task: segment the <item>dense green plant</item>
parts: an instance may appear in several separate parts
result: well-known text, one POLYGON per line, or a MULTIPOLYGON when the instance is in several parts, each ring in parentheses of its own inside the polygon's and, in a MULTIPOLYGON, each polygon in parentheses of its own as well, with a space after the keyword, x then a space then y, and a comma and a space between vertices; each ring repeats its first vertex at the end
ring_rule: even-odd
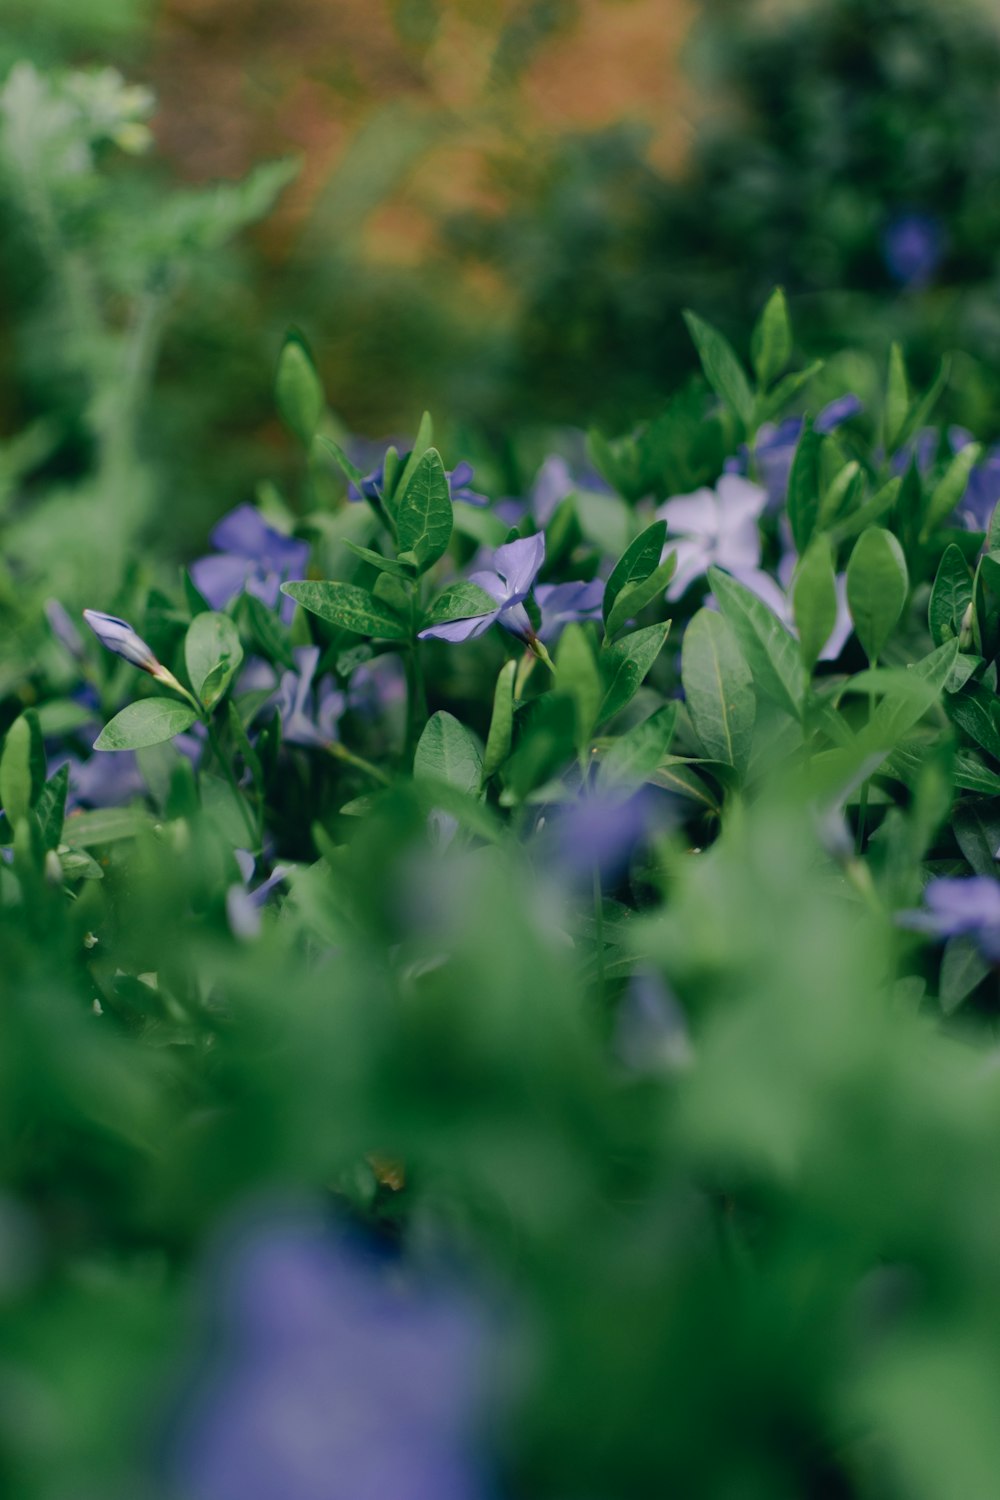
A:
MULTIPOLYGON (((39 649, 5 648, 0 843, 4 999, 0 1011, 0 1316, 5 1352, 0 1458, 5 1493, 34 1500, 82 1492, 176 1496, 434 1494, 908 1497, 989 1495, 1000 1460, 996 1427, 997 1018, 1000 542, 982 450, 932 426, 946 378, 916 389, 895 346, 874 408, 846 392, 819 408, 824 371, 795 367, 787 303, 776 291, 756 322, 751 371, 709 322, 686 320, 705 378, 623 440, 591 434, 586 476, 553 455, 525 498, 480 495, 468 465, 440 456, 428 416, 408 449, 387 448, 367 474, 349 458, 303 337, 290 334, 277 361, 276 406, 300 454, 298 492, 237 508, 178 580, 155 562, 90 594, 84 630, 57 601, 21 604, 39 649)), ((32 569, 47 594, 45 546, 32 569)))

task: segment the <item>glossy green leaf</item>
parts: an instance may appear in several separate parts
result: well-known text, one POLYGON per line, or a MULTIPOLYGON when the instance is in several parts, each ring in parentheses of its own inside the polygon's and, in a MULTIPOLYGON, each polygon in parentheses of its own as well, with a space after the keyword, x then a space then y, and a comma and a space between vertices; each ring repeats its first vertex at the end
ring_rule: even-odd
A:
POLYGON ((26 818, 41 792, 45 775, 45 758, 36 716, 30 709, 14 720, 7 732, 0 761, 0 800, 9 822, 13 825, 26 818))
POLYGON ((442 556, 448 547, 453 527, 453 509, 448 482, 441 459, 436 450, 430 448, 419 461, 398 503, 397 518, 398 542, 401 562, 411 562, 422 573, 442 556))
POLYGON ((722 334, 691 311, 684 311, 684 318, 697 351, 705 375, 711 387, 748 429, 752 424, 754 409, 754 397, 744 369, 728 341, 722 334))
POLYGON ((197 718, 195 710, 187 704, 170 699, 154 697, 129 704, 104 727, 94 745, 96 751, 124 751, 154 745, 170 739, 190 728, 197 718))
POLYGON ((44 849, 55 850, 61 841, 65 815, 69 781, 69 765, 63 765, 57 773, 43 785, 34 809, 44 849))
POLYGON ((907 598, 909 582, 905 558, 896 537, 884 528, 871 527, 858 538, 847 567, 847 593, 848 605, 858 638, 870 662, 876 661, 901 617, 907 598))
POLYGON ((799 562, 792 584, 793 612, 802 660, 807 671, 811 672, 831 635, 837 622, 838 604, 832 551, 828 539, 821 534, 814 537, 799 562))
POLYGON ((497 608, 496 600, 477 584, 463 581, 450 586, 437 597, 423 617, 421 628, 425 629, 429 626, 491 613, 497 608))
POLYGON ((902 349, 897 343, 893 343, 890 352, 883 422, 885 448, 888 453, 894 452, 903 432, 909 410, 910 399, 906 369, 902 349))
POLYGON ((414 441, 413 447, 408 456, 399 477, 396 487, 396 500, 400 502, 421 461, 433 443, 433 424, 429 412, 425 411, 422 415, 414 441))
POLYGON ((648 527, 633 540, 614 566, 606 584, 603 603, 603 615, 606 625, 615 602, 622 591, 630 585, 644 580, 659 566, 666 537, 666 522, 660 519, 648 527))
POLYGON ((687 707, 695 730, 707 756, 731 766, 743 775, 748 764, 757 709, 752 675, 732 629, 723 616, 713 610, 701 609, 693 618, 685 631, 682 648, 682 680, 687 707))
POLYGON ((300 336, 293 332, 287 338, 279 358, 275 387, 276 404, 283 421, 306 448, 310 446, 325 409, 325 399, 322 387, 311 358, 300 336))
POLYGON ((599 710, 597 723, 604 722, 622 709, 635 695, 658 656, 666 640, 669 629, 669 622, 640 629, 603 648, 600 654, 599 662, 606 686, 605 694, 599 710))
POLYGON ((282 591, 310 612, 330 623, 357 634, 389 640, 405 640, 410 638, 410 627, 395 611, 369 591, 354 585, 335 581, 325 582, 304 581, 283 584, 282 591))
POLYGON ((807 421, 797 444, 789 477, 787 503, 787 514, 796 548, 800 553, 804 551, 814 531, 819 512, 820 498, 819 462, 822 439, 807 421))
POLYGON ((571 697, 576 707, 576 744, 578 752, 582 752, 593 732, 603 697, 603 685, 588 633, 582 625, 571 622, 562 632, 556 657, 556 681, 559 692, 571 697))
POLYGON ((749 590, 718 568, 709 569, 709 580, 723 615, 732 629, 759 691, 795 718, 799 716, 805 690, 805 676, 800 658, 798 643, 768 607, 749 590))
POLYGON ((628 584, 619 594, 607 617, 606 626, 606 640, 614 635, 666 590, 676 569, 676 552, 672 552, 644 579, 628 584))
POLYGON ((413 772, 415 779, 425 782, 439 782, 465 793, 478 793, 483 779, 483 759, 478 744, 469 730, 449 712, 437 711, 427 722, 416 748, 413 772))
POLYGON ((219 612, 204 612, 194 618, 185 637, 185 662, 193 690, 206 708, 210 708, 221 699, 243 660, 243 650, 236 627, 229 615, 219 612))
POLYGON ((658 709, 647 719, 629 730, 612 743, 599 762, 597 781, 600 787, 622 789, 641 785, 658 769, 669 749, 675 730, 678 713, 678 704, 670 703, 658 709))
POLYGON ((504 664, 499 673, 494 692, 491 720, 483 761, 483 777, 487 778, 495 773, 507 758, 511 751, 514 710, 514 686, 518 663, 513 659, 504 664))
POLYGON ((929 497, 920 537, 925 541, 949 518, 965 492, 971 472, 982 452, 981 444, 969 443, 956 453, 949 466, 929 497))
POLYGON ((754 329, 751 351, 752 360, 761 388, 767 389, 787 366, 792 351, 792 336, 786 298, 783 289, 779 287, 772 292, 754 329))

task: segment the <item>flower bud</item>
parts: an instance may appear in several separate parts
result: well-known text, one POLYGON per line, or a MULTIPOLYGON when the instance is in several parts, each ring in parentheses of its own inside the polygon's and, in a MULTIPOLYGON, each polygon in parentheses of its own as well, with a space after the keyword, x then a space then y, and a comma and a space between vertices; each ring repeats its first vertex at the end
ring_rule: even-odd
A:
POLYGON ((165 670, 150 648, 129 623, 119 618, 86 608, 82 615, 104 647, 154 676, 162 675, 165 670))

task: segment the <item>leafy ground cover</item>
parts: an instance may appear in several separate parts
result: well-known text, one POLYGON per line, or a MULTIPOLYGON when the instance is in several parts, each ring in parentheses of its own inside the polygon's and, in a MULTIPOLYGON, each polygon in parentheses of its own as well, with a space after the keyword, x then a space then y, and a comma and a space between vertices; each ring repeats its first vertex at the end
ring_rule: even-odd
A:
POLYGON ((339 429, 302 335, 288 335, 276 367, 275 406, 299 454, 294 483, 234 509, 176 574, 148 556, 89 572, 83 617, 36 557, 4 649, 0 916, 3 944, 0 1249, 0 1473, 11 1496, 251 1497, 712 1496, 984 1497, 999 1471, 997 1021, 1000 555, 995 455, 934 416, 949 372, 916 389, 895 345, 874 403, 800 360, 780 289, 755 321, 750 366, 696 313, 686 320, 705 377, 624 438, 589 437, 547 457, 524 495, 486 493, 462 452, 438 449, 429 415, 405 445, 364 445, 339 429))

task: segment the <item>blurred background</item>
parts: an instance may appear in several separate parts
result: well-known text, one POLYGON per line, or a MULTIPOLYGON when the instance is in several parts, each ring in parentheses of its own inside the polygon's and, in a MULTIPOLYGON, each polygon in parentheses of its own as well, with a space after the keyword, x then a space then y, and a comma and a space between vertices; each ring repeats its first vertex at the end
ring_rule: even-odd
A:
POLYGON ((692 305, 744 347, 752 316, 774 284, 786 286, 804 355, 854 346, 847 382, 864 389, 892 336, 905 340, 917 379, 930 379, 940 354, 953 349, 952 406, 986 438, 1000 426, 998 271, 1000 267, 1000 6, 990 0, 283 0, 0 0, 0 75, 30 61, 47 82, 67 68, 113 67, 154 96, 148 150, 137 135, 96 151, 88 192, 37 158, 42 89, 4 91, 0 415, 3 433, 32 435, 3 465, 10 481, 35 467, 47 487, 94 478, 146 495, 145 519, 181 552, 201 544, 208 522, 290 461, 270 392, 276 354, 288 325, 304 330, 344 429, 375 438, 411 433, 424 406, 450 425, 451 442, 483 463, 496 493, 525 483, 509 433, 595 425, 612 434, 650 417, 694 369, 679 310, 692 305), (100 410, 119 409, 127 387, 131 430, 102 438, 100 410), (79 244, 90 247, 86 278, 72 259, 79 244))

